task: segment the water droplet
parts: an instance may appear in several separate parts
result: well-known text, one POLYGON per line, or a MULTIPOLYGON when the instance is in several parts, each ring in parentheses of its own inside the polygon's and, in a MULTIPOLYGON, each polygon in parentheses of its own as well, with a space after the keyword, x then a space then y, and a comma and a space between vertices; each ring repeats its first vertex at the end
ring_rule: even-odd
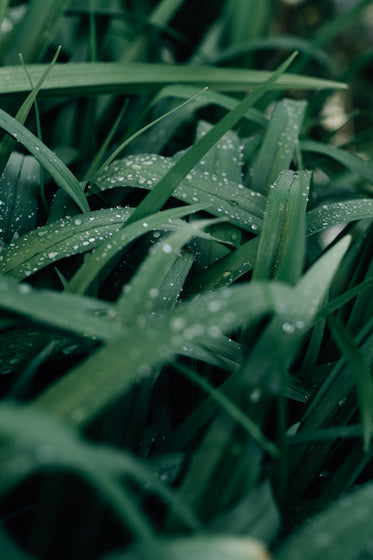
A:
POLYGON ((284 322, 282 325, 282 329, 286 334, 290 334, 294 333, 295 329, 295 325, 292 324, 287 322, 284 322))
POLYGON ((169 253, 167 254, 172 253, 173 249, 171 245, 168 243, 164 243, 162 247, 163 252, 167 253, 169 253))

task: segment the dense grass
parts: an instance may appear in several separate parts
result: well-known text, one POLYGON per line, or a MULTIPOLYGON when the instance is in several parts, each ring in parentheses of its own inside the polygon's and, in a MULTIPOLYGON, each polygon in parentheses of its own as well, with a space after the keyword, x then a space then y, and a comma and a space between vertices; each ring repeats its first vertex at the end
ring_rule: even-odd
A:
POLYGON ((363 559, 372 557, 372 389, 373 333, 372 310, 372 110, 369 75, 372 1, 359 0, 347 9, 344 2, 306 1, 295 7, 275 0, 222 0, 208 6, 201 2, 174 0, 101 1, 31 0, 27 3, 1 2, 2 34, 0 45, 0 172, 0 373, 0 555, 8 560, 55 559, 87 560, 194 559, 363 559))

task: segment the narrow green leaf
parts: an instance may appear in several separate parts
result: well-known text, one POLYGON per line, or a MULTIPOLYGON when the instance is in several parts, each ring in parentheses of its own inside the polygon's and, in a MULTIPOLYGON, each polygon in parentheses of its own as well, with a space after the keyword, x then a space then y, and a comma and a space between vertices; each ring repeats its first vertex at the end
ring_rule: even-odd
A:
POLYGON ((83 212, 89 211, 89 207, 83 191, 79 183, 75 177, 57 156, 29 131, 4 111, 0 108, 0 127, 15 139, 26 147, 30 152, 48 172, 57 184, 67 192, 83 212))
POLYGON ((284 99, 278 103, 274 110, 268 125, 261 148, 253 166, 252 173, 251 188, 256 191, 266 194, 270 186, 275 180, 281 171, 288 169, 293 158, 306 107, 306 102, 284 99))
POLYGON ((311 235, 329 228, 333 226, 358 220, 373 218, 373 200, 362 198, 360 199, 346 200, 342 202, 337 202, 327 203, 312 209, 307 214, 307 234, 311 235))
MULTIPOLYGON (((41 88, 40 95, 77 96, 108 93, 119 94, 151 91, 155 92, 164 86, 177 83, 211 88, 222 91, 246 91, 270 80, 273 75, 271 72, 228 68, 216 68, 209 66, 198 66, 137 63, 122 64, 118 63, 79 63, 57 64, 41 88)), ((267 83, 267 89, 297 89, 344 88, 348 86, 339 82, 291 74, 284 74, 275 82, 267 83)), ((22 69, 17 66, 8 66, 0 69, 0 94, 12 94, 29 92, 29 83, 22 69)), ((27 67, 34 84, 38 80, 45 70, 45 66, 37 64, 27 67)))

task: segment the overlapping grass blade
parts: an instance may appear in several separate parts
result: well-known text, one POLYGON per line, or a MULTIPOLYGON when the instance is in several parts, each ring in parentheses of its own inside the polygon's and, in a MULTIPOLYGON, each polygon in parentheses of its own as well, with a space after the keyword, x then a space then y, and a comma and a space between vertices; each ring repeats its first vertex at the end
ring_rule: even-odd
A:
MULTIPOLYGON (((44 81, 52 69, 58 57, 60 50, 60 46, 50 64, 46 67, 45 71, 37 83, 22 104, 15 117, 16 120, 23 125, 28 115, 44 81)), ((5 135, 0 144, 0 176, 3 172, 17 141, 9 135, 5 135)))
POLYGON ((129 324, 145 314, 155 312, 158 306, 158 300, 159 292, 172 266, 177 259, 181 249, 192 237, 202 236, 212 240, 210 235, 203 234, 202 229, 212 224, 213 220, 202 220, 183 225, 180 230, 167 236, 157 243, 152 249, 149 256, 144 260, 131 280, 125 287, 123 293, 116 302, 116 307, 117 311, 125 322, 129 324))
POLYGON ((294 59, 297 53, 294 53, 262 84, 247 96, 231 111, 227 114, 188 150, 162 178, 153 188, 152 190, 138 206, 130 220, 140 219, 155 211, 160 210, 176 188, 186 176, 198 163, 202 158, 216 143, 229 130, 235 126, 247 111, 251 107, 262 97, 287 69, 294 59))
MULTIPOLYGON (((281 322, 295 323, 298 316, 306 317, 310 316, 310 304, 307 297, 302 293, 299 302, 295 290, 280 284, 252 283, 253 284, 232 287, 196 298, 187 302, 168 314, 157 317, 139 318, 140 324, 131 324, 131 330, 126 329, 124 334, 113 339, 111 343, 66 375, 36 400, 35 405, 48 409, 51 413, 70 421, 79 423, 88 421, 129 387, 145 373, 150 374, 152 366, 158 366, 167 362, 181 350, 184 344, 213 338, 240 325, 245 320, 255 320, 269 312, 275 312, 276 303, 280 303, 281 322)), ((49 323, 53 324, 55 319, 51 315, 49 323)))
POLYGON ((302 101, 297 101, 285 99, 278 103, 273 112, 261 147, 252 169, 251 188, 256 191, 266 194, 270 186, 275 180, 281 171, 288 169, 293 158, 303 120, 306 107, 306 103, 302 101), (271 162, 270 166, 267 162, 271 162))
POLYGON ((71 218, 67 217, 29 232, 2 249, 0 257, 0 274, 9 275, 17 279, 22 279, 63 258, 91 250, 97 247, 106 239, 112 236, 122 227, 132 210, 125 208, 111 208, 87 213, 71 218))
POLYGON ((120 255, 124 248, 140 236, 157 229, 164 229, 166 230, 183 225, 175 221, 179 218, 197 211, 204 209, 205 205, 192 205, 188 207, 182 207, 169 210, 149 216, 146 221, 141 220, 129 225, 123 227, 119 227, 117 232, 112 235, 108 243, 102 243, 93 254, 79 269, 70 281, 66 289, 70 292, 83 293, 89 286, 95 277, 102 272, 107 271, 111 261, 120 255), (176 223, 171 223, 173 219, 176 223))
MULTIPOLYGON (((246 91, 251 88, 257 87, 271 79, 272 73, 263 71, 198 66, 137 63, 122 64, 109 62, 103 63, 72 63, 66 64, 56 64, 52 72, 41 88, 40 95, 73 96, 95 95, 104 93, 123 94, 143 93, 147 91, 154 92, 167 85, 178 83, 200 87, 207 87, 222 91, 246 91)), ((348 87, 340 82, 291 74, 284 74, 275 82, 268 84, 268 90, 273 89, 287 90, 292 88, 301 89, 317 89, 324 88, 331 89, 348 87)), ((8 66, 0 69, 0 95, 5 94, 24 93, 30 91, 29 83, 22 69, 16 66, 8 66)), ((45 69, 44 65, 35 64, 28 67, 31 78, 34 83, 39 80, 45 69)))
POLYGON ((312 209, 307 214, 307 234, 312 235, 336 225, 347 223, 353 221, 373 218, 373 199, 360 198, 359 199, 345 200, 342 202, 335 202, 327 203, 312 209))
POLYGON ((294 283, 299 279, 304 264, 305 244, 305 213, 311 176, 310 172, 303 172, 296 174, 291 171, 282 171, 269 193, 260 237, 256 261, 253 273, 254 279, 263 279, 276 278, 285 282, 294 283))
POLYGON ((62 187, 76 203, 83 212, 89 211, 89 207, 82 188, 77 179, 56 155, 36 137, 32 133, 4 111, 0 108, 0 127, 15 139, 26 147, 51 176, 58 186, 62 187))
MULTIPOLYGON (((25 156, 16 152, 12 154, 4 173, 0 177, 0 191, 1 195, 0 214, 0 237, 6 245, 12 240, 14 236, 21 236, 35 227, 38 204, 39 178, 39 167, 35 159, 30 156, 25 156)), ((4 255, 1 252, 0 259, 4 255)), ((2 263, 0 261, 0 271, 2 263)))
MULTIPOLYGON (((190 171, 172 193, 172 196, 184 203, 193 204, 199 202, 208 206, 208 212, 218 217, 225 216, 233 224, 246 230, 256 232, 260 229, 265 205, 265 199, 261 194, 246 188, 241 184, 216 174, 211 170, 207 171, 204 165, 198 165, 190 171)), ((156 155, 135 155, 115 162, 104 171, 96 180, 96 184, 100 190, 104 190, 119 187, 132 187, 144 189, 154 189, 155 184, 159 184, 173 168, 180 159, 180 155, 173 158, 168 158, 156 155)))

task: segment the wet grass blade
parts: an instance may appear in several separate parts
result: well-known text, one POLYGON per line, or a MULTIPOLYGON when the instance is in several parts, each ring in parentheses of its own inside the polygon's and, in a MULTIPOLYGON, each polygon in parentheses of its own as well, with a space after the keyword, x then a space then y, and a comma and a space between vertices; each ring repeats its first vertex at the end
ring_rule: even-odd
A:
POLYGON ((306 103, 301 101, 294 101, 289 99, 285 99, 278 103, 272 114, 265 136, 258 155, 253 166, 252 172, 251 189, 267 195, 270 185, 274 182, 281 171, 288 169, 293 158, 303 120, 306 107, 306 103), (269 166, 267 162, 271 162, 269 166))
POLYGON ((25 146, 51 176, 58 186, 65 190, 83 212, 89 211, 89 207, 82 188, 78 181, 72 173, 54 153, 34 135, 12 117, 0 108, 0 127, 19 142, 25 146))

